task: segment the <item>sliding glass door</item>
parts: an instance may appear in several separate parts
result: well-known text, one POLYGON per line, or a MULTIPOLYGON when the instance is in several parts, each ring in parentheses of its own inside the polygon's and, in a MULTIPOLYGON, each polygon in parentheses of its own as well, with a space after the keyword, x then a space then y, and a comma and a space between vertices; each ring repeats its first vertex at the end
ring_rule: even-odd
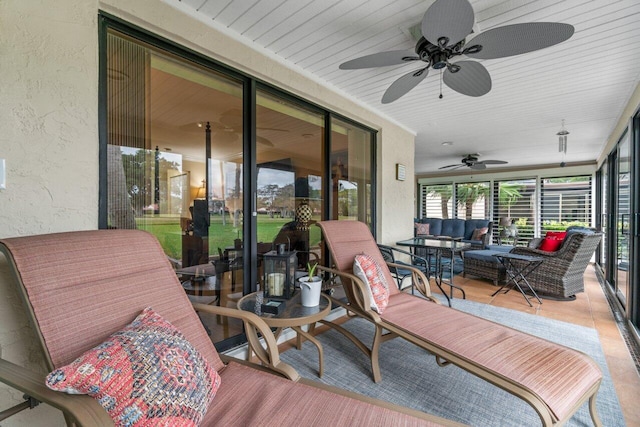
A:
POLYGON ((325 147, 324 113, 299 104, 264 90, 258 90, 256 96, 256 138, 257 198, 258 282, 264 284, 260 256, 282 244, 286 252, 296 251, 298 269, 303 270, 308 262, 318 262, 320 255, 320 229, 312 225, 325 217, 324 188, 323 171, 325 147))
MULTIPOLYGON (((187 52, 121 22, 101 16, 101 91, 100 188, 99 228, 143 229, 156 236, 190 297, 200 302, 234 307, 238 299, 264 282, 263 255, 282 243, 286 251, 296 251, 300 271, 309 261, 323 263, 319 228, 312 225, 323 219, 344 219, 365 221, 374 231, 374 146, 375 132, 321 108, 268 86, 192 52, 187 52)), ((211 339, 223 348, 237 343, 243 325, 203 316, 203 321, 212 332, 211 339)))
MULTIPOLYGON (((192 271, 205 275, 208 286, 217 290, 210 298, 222 305, 232 304, 243 292, 243 266, 241 248, 243 224, 243 190, 242 185, 243 159, 243 82, 197 65, 111 30, 107 36, 107 192, 106 227, 145 230, 155 235, 188 289, 192 271)), ((241 325, 225 323, 225 327, 216 329, 212 339, 218 342, 241 332, 241 325)), ((192 296, 199 301, 203 298, 192 296)))

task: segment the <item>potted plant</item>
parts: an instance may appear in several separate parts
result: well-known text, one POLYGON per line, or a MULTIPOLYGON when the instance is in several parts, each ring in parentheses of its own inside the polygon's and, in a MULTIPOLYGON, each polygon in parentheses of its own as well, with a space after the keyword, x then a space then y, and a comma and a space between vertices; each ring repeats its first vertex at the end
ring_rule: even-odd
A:
POLYGON ((318 263, 311 264, 307 262, 307 276, 300 277, 298 280, 300 285, 302 305, 306 307, 314 307, 319 305, 320 295, 322 285, 322 281, 320 277, 314 275, 318 263))

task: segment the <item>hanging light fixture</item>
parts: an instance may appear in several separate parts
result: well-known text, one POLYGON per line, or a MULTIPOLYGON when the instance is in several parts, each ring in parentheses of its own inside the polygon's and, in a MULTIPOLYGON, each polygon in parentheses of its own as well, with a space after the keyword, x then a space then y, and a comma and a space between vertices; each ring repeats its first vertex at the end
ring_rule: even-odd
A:
POLYGON ((570 132, 565 129, 565 121, 563 118, 562 122, 562 126, 561 129, 557 134, 559 138, 559 152, 566 154, 567 150, 567 137, 570 132))

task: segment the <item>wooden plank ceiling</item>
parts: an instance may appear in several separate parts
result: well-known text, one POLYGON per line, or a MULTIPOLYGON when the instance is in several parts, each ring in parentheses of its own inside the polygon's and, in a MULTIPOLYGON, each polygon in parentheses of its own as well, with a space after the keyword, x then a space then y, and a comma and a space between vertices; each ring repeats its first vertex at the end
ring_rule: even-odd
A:
MULTIPOLYGON (((476 20, 475 33, 503 25, 528 22, 561 22, 574 25, 576 32, 568 41, 543 50, 503 59, 479 60, 488 70, 493 82, 493 89, 483 97, 473 98, 459 94, 444 86, 440 100, 440 77, 434 70, 420 85, 394 103, 384 105, 379 101, 387 87, 396 79, 419 66, 409 64, 363 70, 339 70, 339 63, 367 54, 398 49, 413 49, 415 42, 409 29, 419 23, 432 0, 164 0, 181 11, 200 14, 216 28, 246 39, 248 44, 280 56, 294 68, 301 69, 416 132, 415 164, 417 173, 434 173, 442 166, 456 163, 467 153, 481 153, 480 159, 498 159, 510 162, 503 167, 515 167, 596 161, 639 80, 640 72, 640 0, 471 0, 476 20), (564 118, 569 134, 566 158, 558 152, 558 133, 564 118), (453 141, 453 146, 442 146, 444 141, 453 141)), ((494 170, 504 166, 489 166, 494 170)))

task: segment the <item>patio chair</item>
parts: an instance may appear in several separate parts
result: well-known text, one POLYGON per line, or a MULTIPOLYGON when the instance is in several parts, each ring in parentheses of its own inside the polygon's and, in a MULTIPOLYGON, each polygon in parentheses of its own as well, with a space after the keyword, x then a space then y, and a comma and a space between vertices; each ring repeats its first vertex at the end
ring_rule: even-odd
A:
MULTIPOLYGON (((451 299, 453 295, 453 288, 459 290, 463 299, 466 299, 466 294, 463 288, 451 283, 450 264, 452 258, 442 258, 440 271, 437 271, 434 259, 435 255, 427 253, 426 258, 407 251, 402 250, 386 245, 378 244, 378 248, 392 275, 397 280, 399 290, 403 290, 404 279, 412 276, 412 271, 402 267, 405 266, 412 266, 418 269, 429 279, 433 276, 435 285, 438 287, 447 301, 448 305, 451 306, 451 299), (411 261, 411 264, 396 259, 396 253, 406 257, 411 261), (442 286, 445 285, 450 286, 449 296, 442 286), (447 281, 442 280, 447 279, 447 281)), ((415 293, 414 280, 413 279, 410 286, 412 295, 415 293)), ((454 275, 457 270, 454 264, 454 275)))
MULTIPOLYGON (((221 376, 220 386, 202 421, 202 426, 273 425, 389 425, 396 422, 405 425, 459 425, 447 420, 300 378, 294 369, 280 361, 275 338, 263 320, 254 314, 230 308, 201 304, 191 305, 157 240, 151 234, 137 230, 100 230, 61 233, 0 240, 0 251, 5 255, 43 351, 48 371, 57 369, 72 362, 86 351, 94 348, 134 319, 146 307, 150 306, 180 331, 186 339, 221 376), (222 356, 217 353, 193 307, 198 311, 240 319, 244 323, 247 340, 262 366, 222 356), (265 347, 260 343, 258 333, 263 337, 265 347)), ((86 395, 73 395, 45 388, 45 374, 29 371, 5 359, 0 359, 0 381, 34 398, 62 410, 68 423, 83 426, 112 426, 113 422, 98 401, 86 395)), ((156 410, 178 407, 181 403, 166 399, 156 410)), ((133 359, 139 361, 140 353, 128 354, 133 371, 133 359)), ((161 371, 161 363, 153 365, 161 371)))
POLYGON ((354 274, 354 260, 358 254, 365 254, 373 259, 387 284, 393 283, 393 278, 367 225, 357 221, 324 221, 319 224, 335 268, 317 267, 339 277, 344 288, 347 301, 334 300, 349 312, 368 320, 375 326, 374 340, 370 348, 346 334, 370 358, 374 381, 378 382, 381 378, 378 356, 382 342, 392 338, 400 337, 432 353, 440 366, 453 364, 523 399, 537 411, 544 425, 563 424, 588 399, 593 424, 601 425, 595 406, 596 395, 603 375, 596 363, 585 354, 478 317, 439 304, 431 295, 426 277, 421 271, 409 266, 404 266, 419 281, 416 287, 425 297, 411 295, 389 285, 388 306, 380 313, 373 311, 369 287, 354 274))
POLYGON ((568 233, 561 246, 557 251, 551 252, 537 249, 537 245, 532 241, 528 247, 516 247, 511 250, 512 253, 524 255, 542 257, 544 260, 541 265, 527 276, 527 281, 541 296, 566 300, 575 300, 575 294, 584 291, 584 273, 594 253, 602 238, 602 233, 590 231, 583 231, 579 230, 572 232, 568 228, 568 233))
MULTIPOLYGON (((392 265, 397 264, 401 266, 412 266, 419 269, 428 279, 429 273, 428 261, 424 258, 407 251, 402 250, 385 245, 378 244, 378 247, 386 263, 391 264, 389 270, 396 280, 399 289, 403 289, 402 285, 406 277, 411 277, 413 271, 400 267, 395 267, 392 265), (410 260, 410 264, 404 262, 396 259, 395 253, 402 254, 410 260)), ((414 287, 412 283, 411 288, 414 293, 414 287)))

